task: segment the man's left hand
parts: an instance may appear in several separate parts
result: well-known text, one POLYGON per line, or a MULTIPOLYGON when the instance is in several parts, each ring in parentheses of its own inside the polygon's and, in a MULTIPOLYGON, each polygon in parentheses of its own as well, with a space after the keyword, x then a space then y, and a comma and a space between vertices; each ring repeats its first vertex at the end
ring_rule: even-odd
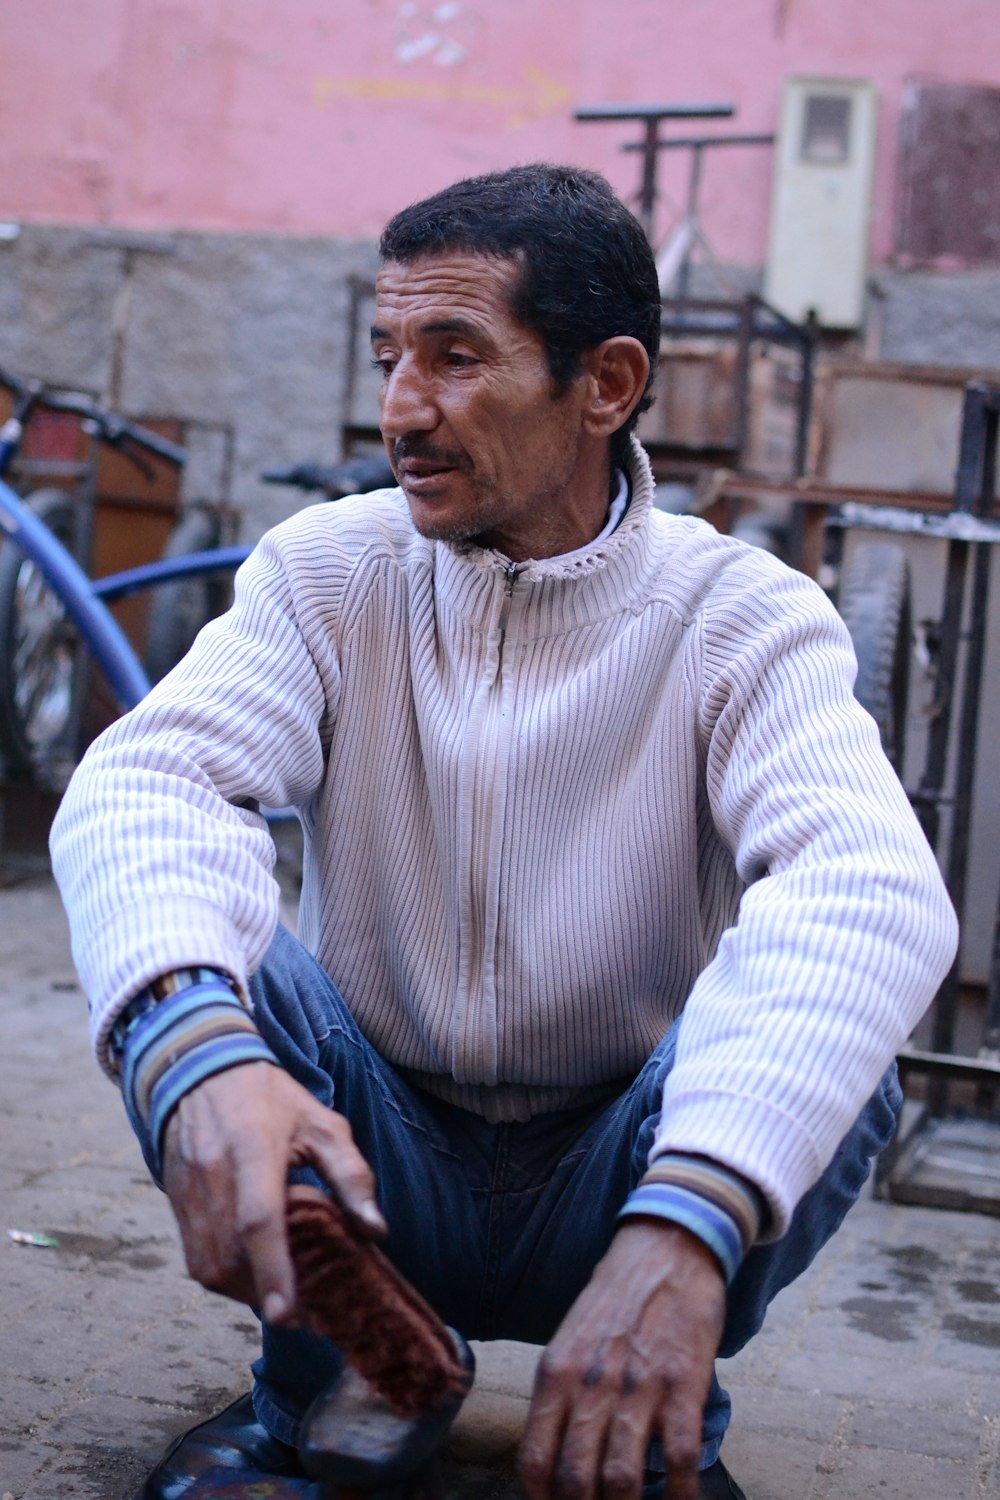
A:
POLYGON ((703 1412, 725 1319, 725 1281, 718 1261, 700 1240, 681 1227, 662 1220, 638 1219, 625 1222, 541 1358, 520 1458, 521 1477, 531 1500, 639 1500, 650 1439, 661 1436, 670 1477, 667 1493, 669 1500, 697 1500, 703 1412))

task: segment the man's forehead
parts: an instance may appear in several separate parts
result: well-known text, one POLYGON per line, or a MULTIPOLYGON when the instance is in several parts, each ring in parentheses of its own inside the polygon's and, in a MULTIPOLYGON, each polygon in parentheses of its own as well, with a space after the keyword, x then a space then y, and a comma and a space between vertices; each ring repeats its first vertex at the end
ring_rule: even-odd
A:
POLYGON ((483 318, 512 317, 513 293, 520 274, 520 266, 516 260, 466 252, 456 252, 416 258, 405 262, 392 260, 383 263, 376 278, 376 325, 385 314, 434 313, 436 318, 479 321, 483 318))

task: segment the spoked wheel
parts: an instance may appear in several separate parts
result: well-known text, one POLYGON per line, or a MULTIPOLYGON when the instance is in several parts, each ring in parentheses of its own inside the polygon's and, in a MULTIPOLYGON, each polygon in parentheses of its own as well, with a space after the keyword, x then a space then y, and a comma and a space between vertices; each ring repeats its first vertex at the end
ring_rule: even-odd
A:
MULTIPOLYGON (((81 713, 87 677, 87 655, 78 631, 37 565, 12 541, 7 539, 0 549, 0 749, 7 774, 53 790, 63 789, 79 754, 81 713)), ((25 503, 71 553, 74 549, 76 518, 73 497, 58 489, 36 491, 25 503)))
POLYGON ((853 548, 843 569, 838 595, 838 609, 850 633, 858 661, 855 695, 876 721, 884 751, 898 774, 902 773, 912 637, 911 603, 908 561, 904 549, 894 542, 865 540, 853 548))
MULTIPOLYGON (((202 626, 228 608, 231 597, 231 578, 227 575, 212 573, 177 579, 156 586, 151 593, 146 660, 147 674, 153 682, 159 681, 186 654, 202 626)), ((220 543, 220 520, 208 506, 194 504, 168 538, 163 554, 163 558, 174 558, 218 547, 220 543)))

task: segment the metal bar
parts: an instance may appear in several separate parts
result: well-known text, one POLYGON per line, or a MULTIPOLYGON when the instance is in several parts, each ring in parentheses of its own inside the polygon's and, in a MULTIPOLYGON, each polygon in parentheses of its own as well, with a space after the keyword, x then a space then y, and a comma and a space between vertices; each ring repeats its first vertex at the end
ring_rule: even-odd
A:
POLYGON ((1000 1083, 1000 1063, 985 1059, 957 1056, 937 1051, 924 1051, 906 1049, 897 1056, 897 1063, 901 1077, 913 1074, 942 1079, 958 1079, 991 1084, 1000 1083))
POLYGON ((201 576, 222 572, 234 571, 250 554, 252 548, 241 545, 201 551, 160 560, 121 571, 92 582, 91 588, 94 595, 107 604, 165 582, 189 576, 201 576))
POLYGON ((77 625, 120 702, 126 708, 134 706, 149 690, 150 684, 128 640, 102 601, 96 598, 87 576, 46 527, 4 482, 0 481, 0 523, 11 544, 19 545, 44 575, 77 625))
MULTIPOLYGON (((773 144, 776 138, 773 133, 761 133, 727 136, 672 137, 665 139, 657 139, 655 149, 662 150, 684 148, 700 150, 700 148, 727 145, 741 146, 773 144)), ((645 142, 629 142, 622 145, 622 150, 628 152, 645 150, 645 142)))
POLYGON ((815 330, 797 322, 771 304, 758 293, 752 293, 751 297, 756 309, 763 311, 777 323, 786 327, 790 333, 805 341, 815 342, 815 330))
POLYGON ((1000 1052, 1000 900, 998 906, 994 929, 992 959, 986 1001, 981 1049, 985 1052, 1000 1052))
MULTIPOLYGON (((963 912, 967 882, 969 842, 985 647, 989 586, 990 552, 989 545, 979 544, 973 548, 973 583, 970 621, 966 649, 959 723, 954 805, 946 873, 947 889, 957 912, 963 912)), ((953 1045, 959 993, 959 963, 957 955, 936 996, 932 1033, 932 1048, 937 1051, 950 1050, 953 1045)))
POLYGON ((85 478, 89 461, 38 458, 26 458, 19 454, 9 464, 10 471, 15 471, 20 478, 29 475, 44 475, 53 478, 64 478, 78 481, 85 478))
POLYGON ((937 854, 940 831, 939 802, 945 786, 954 688, 964 604, 969 543, 953 539, 948 546, 940 644, 935 665, 935 699, 928 736, 927 752, 923 774, 911 799, 928 842, 937 854))
MULTIPOLYGON (((991 563, 989 546, 980 542, 972 548, 972 593, 962 687, 955 778, 955 799, 946 871, 946 885, 957 912, 963 912, 967 879, 969 840, 986 640, 991 563)), ((967 391, 964 407, 958 485, 962 511, 982 516, 992 509, 997 443, 997 415, 990 409, 986 387, 976 386, 967 391)), ((935 1051, 952 1050, 959 993, 959 966, 957 956, 937 995, 934 1010, 932 1045, 935 1051)))
POLYGON ((801 368, 799 398, 796 423, 794 477, 801 477, 806 471, 808 464, 810 431, 815 381, 816 339, 813 329, 806 329, 806 336, 801 349, 801 368))
MULTIPOLYGON (((1000 521, 981 518, 964 511, 913 512, 898 504, 887 504, 888 495, 876 505, 847 500, 840 506, 840 514, 830 517, 830 527, 845 529, 862 528, 883 530, 969 544, 1000 544, 1000 521)), ((899 499, 906 503, 911 497, 907 494, 901 494, 899 499)), ((809 498, 807 493, 797 498, 809 498)))
POLYGON ((982 518, 987 518, 993 513, 995 500, 998 435, 998 419, 1000 419, 1000 391, 986 391, 984 402, 985 425, 981 482, 976 513, 982 518))
POLYGON ((749 421, 749 401, 750 357, 753 334, 753 321, 754 311, 752 302, 748 297, 744 303, 740 323, 735 374, 735 416, 733 440, 741 463, 746 444, 749 421))
POLYGON ((656 191, 656 175, 658 132, 658 119, 650 117, 645 122, 643 141, 639 145, 643 155, 639 208, 639 218, 648 241, 653 241, 656 191))
MULTIPOLYGON (((733 316, 738 316, 742 306, 742 302, 737 300, 718 298, 716 299, 699 299, 698 307, 699 311, 710 312, 727 313, 733 316)), ((681 300, 674 297, 667 297, 662 300, 662 309, 667 310, 679 305, 681 300)))
POLYGON ((982 435, 986 418, 987 388, 980 383, 970 383, 966 388, 964 396, 955 492, 955 509, 972 514, 977 508, 983 471, 982 435))
MULTIPOLYGON (((702 164, 702 150, 700 144, 693 148, 688 188, 686 218, 691 225, 697 225, 698 221, 697 209, 700 191, 702 164)), ((687 301, 689 294, 693 243, 693 239, 687 243, 678 271, 677 288, 679 301, 687 301)))
MULTIPOLYGON (((1000 1054, 1000 897, 995 920, 992 957, 979 1055, 1000 1054)), ((995 507, 998 412, 1000 412, 1000 389, 994 388, 983 392, 984 409, 990 413, 987 428, 987 448, 984 458, 979 508, 981 514, 990 515, 995 507)))
POLYGON ((578 107, 574 112, 574 119, 580 122, 600 122, 630 120, 644 121, 649 120, 711 118, 730 118, 736 113, 736 105, 729 103, 695 103, 691 104, 610 104, 578 107))
MULTIPOLYGON (((734 472, 726 478, 726 492, 749 498, 770 497, 793 500, 816 509, 832 509, 827 524, 834 528, 857 525, 874 525, 877 517, 879 526, 889 526, 891 518, 903 517, 906 523, 903 528, 921 532, 925 520, 950 518, 949 497, 938 493, 909 491, 881 491, 826 483, 809 474, 793 481, 774 481, 734 472), (843 521, 843 512, 850 510, 851 521, 843 521), (861 503, 854 504, 851 497, 865 497, 861 503), (912 508, 916 503, 925 508, 917 513, 912 508)), ((1000 540, 1000 526, 996 533, 1000 540)))

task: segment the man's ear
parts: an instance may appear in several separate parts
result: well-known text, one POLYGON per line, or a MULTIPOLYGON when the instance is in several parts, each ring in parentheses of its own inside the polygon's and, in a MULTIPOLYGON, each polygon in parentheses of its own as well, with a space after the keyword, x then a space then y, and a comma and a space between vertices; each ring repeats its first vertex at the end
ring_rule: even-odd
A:
POLYGON ((640 400, 645 390, 650 368, 649 355, 640 341, 630 336, 620 335, 606 340, 583 355, 588 384, 587 397, 584 403, 583 424, 586 431, 595 437, 608 437, 625 423, 640 400))

